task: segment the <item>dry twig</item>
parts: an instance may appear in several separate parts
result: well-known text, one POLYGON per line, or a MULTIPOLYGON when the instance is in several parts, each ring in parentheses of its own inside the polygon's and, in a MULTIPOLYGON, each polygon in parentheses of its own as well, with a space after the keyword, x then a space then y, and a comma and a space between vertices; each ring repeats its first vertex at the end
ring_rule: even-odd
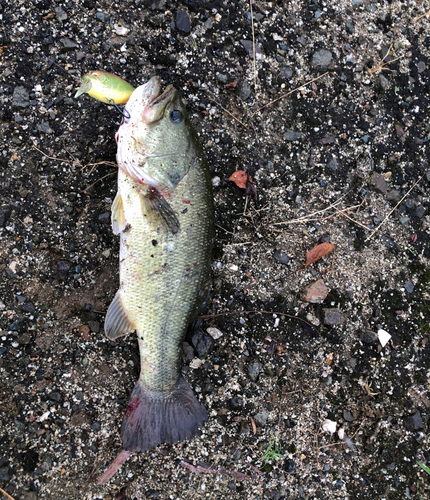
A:
POLYGON ((249 0, 251 19, 252 36, 253 50, 253 69, 254 87, 254 91, 256 94, 257 90, 256 67, 256 56, 255 37, 254 22, 252 4, 253 0, 249 0))
POLYGON ((14 500, 14 498, 7 493, 7 492, 0 488, 0 493, 3 493, 6 497, 7 498, 10 500, 14 500))
POLYGON ((247 126, 240 120, 231 113, 212 97, 209 97, 210 101, 214 102, 217 106, 218 106, 225 112, 229 115, 240 124, 245 128, 247 128, 247 126))
POLYGON ((278 98, 272 101, 257 109, 257 110, 254 114, 271 105, 286 97, 295 92, 300 90, 310 84, 322 78, 329 73, 327 72, 307 82, 301 86, 288 92, 284 94, 278 98))
POLYGON ((375 68, 369 69, 369 74, 371 75, 377 71, 387 69, 386 66, 402 58, 404 56, 400 56, 389 61, 385 63, 382 62, 388 57, 388 56, 391 50, 392 44, 381 61, 375 68))
POLYGON ((430 11, 428 12, 427 12, 419 16, 412 21, 414 23, 421 19, 422 18, 428 16, 430 16, 430 11))
POLYGON ((389 213, 384 219, 374 230, 366 239, 365 242, 366 242, 373 237, 373 236, 387 220, 402 202, 422 179, 424 177, 425 173, 413 184, 413 185, 408 191, 396 205, 389 213))

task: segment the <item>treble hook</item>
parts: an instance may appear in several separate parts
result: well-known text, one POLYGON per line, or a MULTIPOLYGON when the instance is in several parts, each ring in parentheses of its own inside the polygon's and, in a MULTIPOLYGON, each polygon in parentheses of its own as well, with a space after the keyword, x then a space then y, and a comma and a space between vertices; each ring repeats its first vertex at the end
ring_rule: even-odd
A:
POLYGON ((112 121, 115 125, 119 126, 123 123, 124 119, 128 119, 130 118, 130 114, 129 113, 126 109, 122 110, 121 110, 115 102, 115 100, 110 98, 105 98, 106 100, 109 104, 114 106, 115 108, 121 115, 123 117, 121 123, 118 123, 112 120, 112 121))

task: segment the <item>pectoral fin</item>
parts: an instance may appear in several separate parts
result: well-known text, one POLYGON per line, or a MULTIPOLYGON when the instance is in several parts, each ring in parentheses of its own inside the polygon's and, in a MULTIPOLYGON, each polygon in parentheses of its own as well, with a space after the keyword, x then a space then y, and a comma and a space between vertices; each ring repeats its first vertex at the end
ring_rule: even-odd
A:
POLYGON ((124 310, 121 299, 120 290, 118 290, 113 300, 108 309, 105 319, 104 327, 106 336, 110 339, 113 340, 119 337, 129 334, 135 330, 135 326, 129 319, 126 311, 124 310))
POLYGON ((147 215, 155 226, 161 226, 168 232, 175 234, 179 231, 180 225, 177 217, 171 206, 157 189, 153 188, 149 188, 146 194, 141 194, 141 203, 143 212, 147 215))
POLYGON ((116 235, 120 234, 124 229, 126 225, 126 221, 125 218, 123 201, 120 193, 117 193, 112 206, 112 212, 111 216, 112 228, 113 233, 116 235))

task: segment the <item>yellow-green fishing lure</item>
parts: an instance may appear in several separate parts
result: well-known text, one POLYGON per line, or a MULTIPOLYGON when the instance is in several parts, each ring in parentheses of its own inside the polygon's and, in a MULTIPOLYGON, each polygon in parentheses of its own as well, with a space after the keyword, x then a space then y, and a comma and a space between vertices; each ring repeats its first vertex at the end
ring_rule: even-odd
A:
POLYGON ((75 95, 75 99, 84 93, 88 93, 92 97, 105 103, 112 99, 115 104, 126 104, 134 89, 131 85, 121 78, 111 73, 100 70, 96 70, 89 73, 81 78, 81 84, 75 95))

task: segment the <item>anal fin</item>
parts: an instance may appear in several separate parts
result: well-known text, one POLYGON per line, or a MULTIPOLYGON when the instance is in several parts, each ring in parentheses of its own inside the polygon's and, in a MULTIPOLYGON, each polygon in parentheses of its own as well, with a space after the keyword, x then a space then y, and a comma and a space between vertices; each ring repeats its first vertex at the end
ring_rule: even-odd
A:
POLYGON ((108 309, 105 319, 104 327, 106 336, 110 339, 113 340, 119 337, 127 335, 135 330, 135 326, 129 319, 127 313, 124 309, 122 304, 120 290, 118 290, 113 300, 108 309))
POLYGON ((175 234, 179 231, 180 227, 179 221, 175 213, 170 205, 159 191, 154 188, 149 188, 145 194, 141 193, 141 203, 143 212, 147 214, 154 225, 160 225, 168 232, 175 234))
POLYGON ((120 193, 117 193, 114 200, 112 207, 112 212, 111 216, 112 228, 113 233, 116 235, 120 234, 124 230, 126 223, 124 211, 124 207, 122 197, 120 193))

